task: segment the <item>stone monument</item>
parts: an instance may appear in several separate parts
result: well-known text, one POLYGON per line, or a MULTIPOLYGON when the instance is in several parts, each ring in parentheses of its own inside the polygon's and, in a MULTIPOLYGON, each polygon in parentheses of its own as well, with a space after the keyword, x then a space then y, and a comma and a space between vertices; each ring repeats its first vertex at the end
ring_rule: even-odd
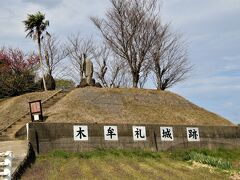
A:
POLYGON ((83 58, 84 58, 83 63, 83 72, 84 76, 86 79, 87 86, 88 85, 94 85, 93 82, 93 77, 92 79, 93 75, 93 64, 91 60, 86 58, 86 56, 84 53, 83 58))
POLYGON ((102 87, 100 83, 95 83, 95 79, 93 79, 93 74, 94 70, 92 61, 86 57, 86 54, 84 54, 82 55, 83 61, 83 65, 82 63, 83 69, 83 78, 80 83, 78 87, 84 87, 89 86, 102 87))

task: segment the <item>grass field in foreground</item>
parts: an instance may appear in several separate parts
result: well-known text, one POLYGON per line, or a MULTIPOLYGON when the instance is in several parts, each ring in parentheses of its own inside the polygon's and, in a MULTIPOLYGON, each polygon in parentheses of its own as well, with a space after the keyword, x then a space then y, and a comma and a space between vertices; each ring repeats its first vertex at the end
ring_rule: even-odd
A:
POLYGON ((139 179, 175 179, 177 180, 182 179, 186 180, 191 179, 197 180, 198 179, 236 179, 240 178, 239 173, 240 167, 237 163, 240 159, 240 155, 239 151, 228 151, 224 150, 214 151, 191 151, 163 152, 156 153, 137 150, 94 150, 96 151, 81 153, 69 153, 62 151, 56 151, 52 153, 38 157, 34 165, 26 171, 22 178, 23 179, 54 179, 58 180, 65 179, 139 179), (191 155, 195 153, 203 155, 201 157, 206 161, 200 161, 196 157, 191 155), (217 162, 216 164, 206 165, 211 162, 212 157, 217 162), (224 166, 224 163, 229 163, 231 166, 224 166), (219 166, 219 162, 223 164, 223 166, 219 166))

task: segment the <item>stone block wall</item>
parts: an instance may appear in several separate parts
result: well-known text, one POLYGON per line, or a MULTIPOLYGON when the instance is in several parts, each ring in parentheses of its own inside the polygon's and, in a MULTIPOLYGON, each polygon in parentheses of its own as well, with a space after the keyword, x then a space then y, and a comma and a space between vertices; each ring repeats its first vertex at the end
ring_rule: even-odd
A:
POLYGON ((219 148, 240 148, 240 126, 184 126, 172 125, 150 124, 88 124, 74 123, 76 124, 68 123, 29 123, 28 128, 28 138, 36 153, 45 153, 56 150, 64 150, 73 152, 90 150, 98 148, 109 148, 128 149, 139 148, 154 151, 160 151, 191 148, 206 148, 210 149, 219 148), (78 141, 74 140, 74 134, 73 127, 76 126, 88 126, 88 141, 78 141), (117 126, 118 137, 118 141, 106 141, 105 138, 104 126, 117 126), (134 134, 133 130, 133 126, 144 126, 146 131, 146 140, 136 141, 133 138, 134 134), (163 141, 160 127, 172 127, 172 132, 173 141, 163 141), (187 127, 191 127, 198 128, 199 141, 189 141, 187 137, 188 137, 187 127))

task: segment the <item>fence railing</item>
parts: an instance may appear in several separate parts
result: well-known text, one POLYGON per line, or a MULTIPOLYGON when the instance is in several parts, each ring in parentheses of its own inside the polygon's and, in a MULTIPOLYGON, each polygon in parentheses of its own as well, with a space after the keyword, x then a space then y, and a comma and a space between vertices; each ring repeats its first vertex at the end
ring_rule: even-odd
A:
POLYGON ((0 153, 0 177, 1 177, 5 180, 11 180, 12 164, 13 155, 12 151, 8 151, 0 153))

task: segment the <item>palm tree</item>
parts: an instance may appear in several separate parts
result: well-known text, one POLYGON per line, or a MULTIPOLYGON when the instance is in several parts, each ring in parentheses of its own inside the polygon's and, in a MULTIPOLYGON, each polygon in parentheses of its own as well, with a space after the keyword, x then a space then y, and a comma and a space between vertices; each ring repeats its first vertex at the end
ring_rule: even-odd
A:
POLYGON ((43 84, 45 92, 47 90, 44 75, 43 63, 41 49, 41 41, 43 37, 43 32, 46 31, 47 26, 49 26, 49 21, 47 20, 45 20, 45 15, 38 11, 36 14, 28 14, 27 20, 23 21, 23 22, 25 26, 25 32, 27 32, 26 38, 27 37, 29 37, 35 40, 37 39, 39 55, 41 68, 42 73, 43 77, 43 84))

